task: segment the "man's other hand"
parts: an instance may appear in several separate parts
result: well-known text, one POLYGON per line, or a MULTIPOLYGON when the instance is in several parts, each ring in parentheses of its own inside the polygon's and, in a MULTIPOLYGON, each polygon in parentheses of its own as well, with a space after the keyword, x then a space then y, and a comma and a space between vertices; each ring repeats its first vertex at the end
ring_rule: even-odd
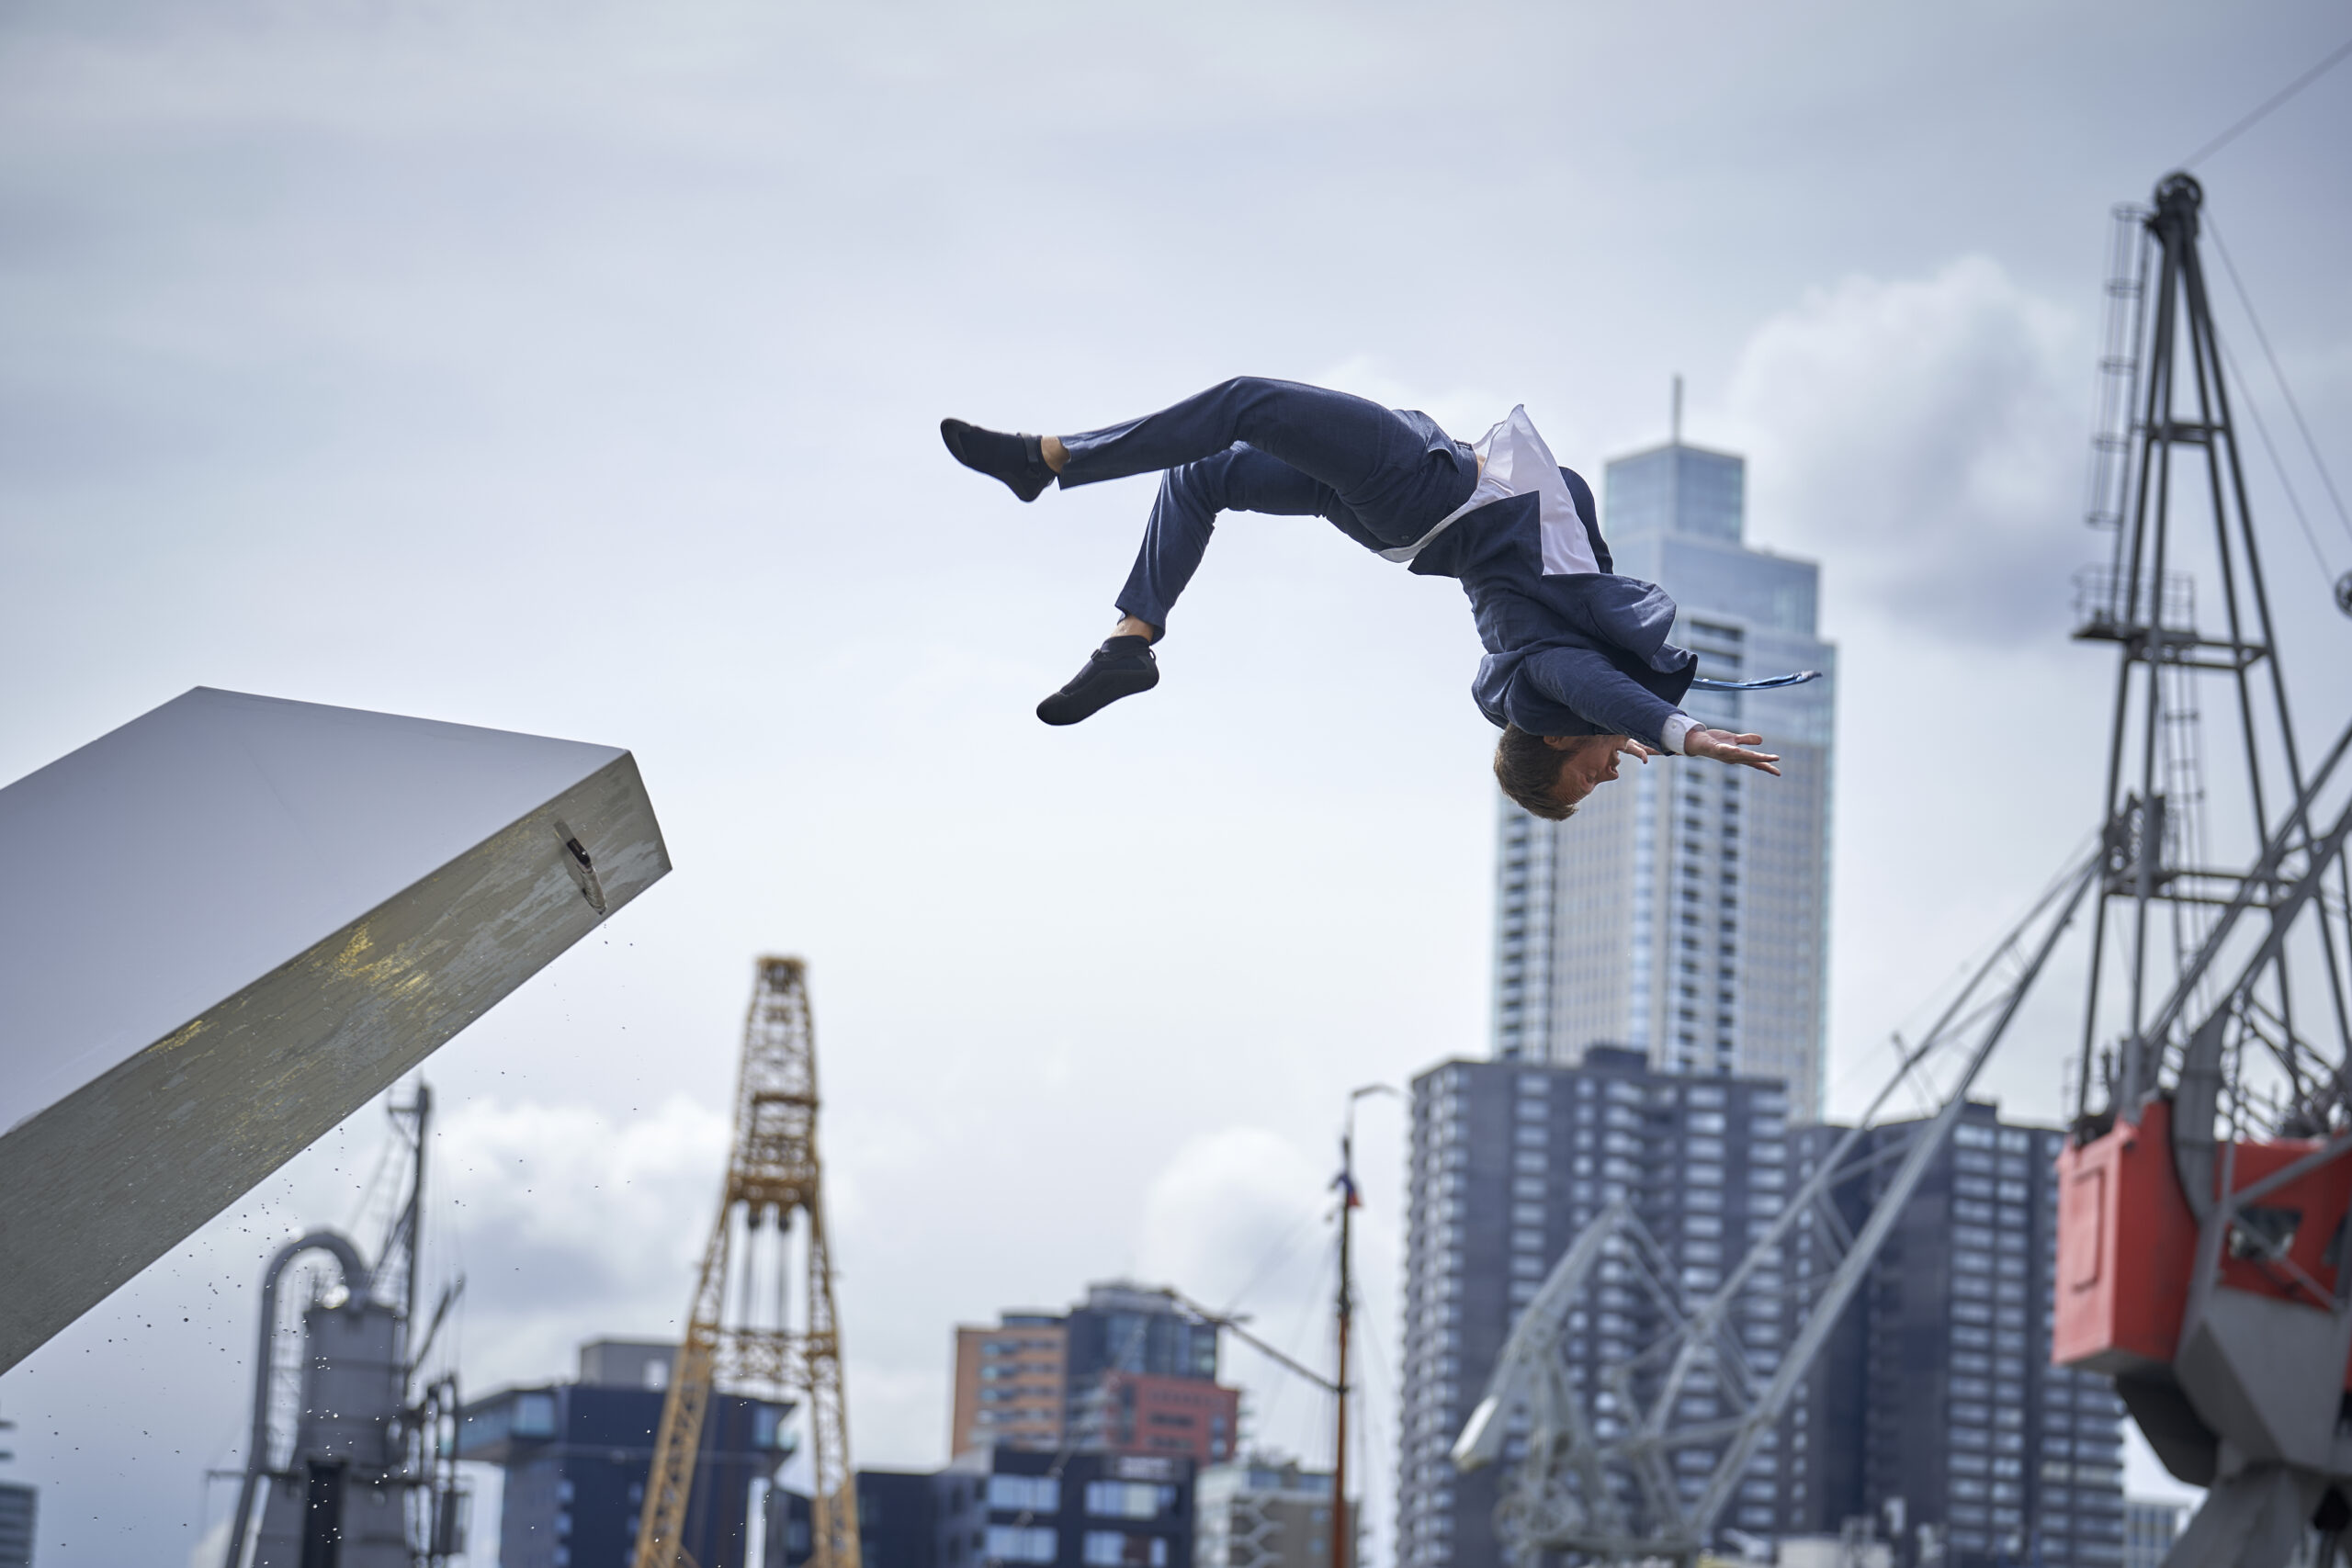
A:
POLYGON ((1685 755, 1755 768, 1778 777, 1781 772, 1775 764, 1781 759, 1777 756, 1748 749, 1761 744, 1762 737, 1758 734, 1737 734, 1724 730, 1694 727, 1682 738, 1685 755))

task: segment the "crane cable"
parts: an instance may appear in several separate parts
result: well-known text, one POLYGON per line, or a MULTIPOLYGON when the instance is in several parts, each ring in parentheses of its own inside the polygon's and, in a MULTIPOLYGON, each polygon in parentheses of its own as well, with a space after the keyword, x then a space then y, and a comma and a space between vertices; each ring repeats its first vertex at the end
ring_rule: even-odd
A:
POLYGON ((2212 140, 2178 166, 2188 171, 2226 145, 2270 114, 2347 57, 2352 55, 2352 39, 2348 40, 2271 97, 2212 140))
MULTIPOLYGON (((2220 230, 2209 211, 2203 218, 2233 289, 2301 435, 2308 456, 2318 474, 2347 536, 2352 536, 2352 516, 2322 453, 2269 338, 2261 322, 2220 230)), ((2233 356, 2229 366, 2246 394, 2248 405, 2297 515, 2310 532, 2301 503, 2286 477, 2284 466, 2253 400, 2251 382, 2238 370, 2233 356)))

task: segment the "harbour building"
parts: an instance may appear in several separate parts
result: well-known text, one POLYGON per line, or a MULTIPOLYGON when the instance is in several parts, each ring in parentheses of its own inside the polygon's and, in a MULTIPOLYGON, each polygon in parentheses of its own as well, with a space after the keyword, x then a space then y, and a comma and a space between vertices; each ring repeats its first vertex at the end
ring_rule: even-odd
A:
POLYGON ((1084 1301, 1060 1314, 1036 1310, 1007 1310, 996 1325, 960 1325, 956 1328, 950 1439, 951 1454, 988 1445, 1052 1452, 1065 1447, 1113 1453, 1182 1455, 1203 1466, 1232 1459, 1238 1440, 1239 1391, 1218 1384, 1218 1329, 1181 1306, 1172 1292, 1121 1281, 1091 1283, 1084 1301))
POLYGON ((979 1447, 960 1454, 933 1478, 934 1568, 1187 1568, 1194 1552, 1194 1466, 1188 1457, 1040 1452, 1002 1447, 979 1447))
MULTIPOLYGON (((1495 1568, 1501 1557, 1492 1521, 1500 1472, 1524 1455, 1523 1415, 1506 1444, 1503 1463, 1459 1475, 1448 1451, 1479 1398, 1510 1330, 1566 1249, 1609 1201, 1631 1197, 1639 1219, 1679 1267, 1685 1291, 1711 1292, 1778 1211, 1789 1175, 1789 1096, 1781 1082, 1746 1077, 1701 1079, 1655 1071, 1643 1052, 1597 1045, 1575 1066, 1452 1060, 1413 1081, 1396 1545, 1398 1568, 1495 1568)), ((1568 1318, 1564 1358, 1573 1387, 1594 1388, 1601 1367, 1623 1360, 1665 1330, 1652 1298, 1613 1260, 1568 1318)), ((1788 1529, 1781 1438, 1770 1433, 1723 1524, 1768 1537, 1788 1529)), ((1751 1367, 1775 1368, 1785 1337, 1776 1277, 1765 1277, 1740 1310, 1738 1333, 1751 1367)), ((1695 1497, 1714 1465, 1716 1450, 1691 1448, 1677 1485, 1695 1497)), ((1602 1412, 1595 1426, 1607 1436, 1621 1416, 1602 1412)))
MULTIPOLYGON (((1794 1417, 1799 1444, 1791 1474, 1798 1530, 1836 1534, 1843 1520, 1865 1515, 1905 1519, 1912 1540, 1897 1543, 1899 1562, 1923 1562, 1938 1552, 1954 1568, 2031 1562, 2112 1568, 2125 1559, 2122 1405, 2106 1377, 2050 1365, 2055 1259, 2057 1129, 2001 1122, 1994 1105, 1971 1103, 1914 1192, 1803 1389, 1794 1417)), ((1860 1172, 1831 1193, 1849 1224, 1857 1224, 1892 1178, 1917 1123, 1894 1123, 1867 1133, 1847 1166, 1860 1172)), ((1796 1176, 1807 1176, 1842 1130, 1825 1126, 1801 1130, 1793 1149, 1796 1176)), ((1796 1280, 1826 1273, 1833 1263, 1810 1233, 1789 1243, 1796 1280)))
POLYGON ((1667 758, 1594 792, 1570 822, 1544 822, 1503 800, 1498 829, 1492 1053, 1501 1060, 1572 1065, 1596 1041, 1635 1048, 1664 1072, 1777 1078, 1786 1083, 1798 1121, 1820 1115, 1826 1009, 1836 649, 1817 636, 1818 567, 1751 547, 1745 542, 1745 459, 1685 444, 1677 439, 1607 464, 1601 489, 1605 532, 1618 572, 1662 584, 1680 607, 1672 640, 1699 653, 1701 674, 1733 681, 1803 670, 1824 671, 1821 682, 1753 694, 1693 693, 1684 706, 1707 725, 1763 733, 1784 776, 1667 758))
MULTIPOLYGON (((466 1405, 459 1415, 455 1457, 503 1468, 498 1556, 502 1568, 581 1568, 629 1562, 633 1553, 669 1381, 678 1348, 673 1343, 605 1339, 582 1346, 578 1382, 504 1389, 466 1405)), ((690 1504, 680 1541, 694 1562, 713 1568, 740 1568, 749 1561, 761 1524, 753 1510, 754 1488, 769 1489, 791 1451, 787 1404, 721 1393, 713 1395, 705 1415, 690 1504)))
MULTIPOLYGON (((1994 1106, 1968 1105, 1781 1416, 1757 1448, 1715 1529, 1768 1540, 1810 1542, 1884 1529, 1897 1568, 1985 1568, 2036 1561, 2052 1568, 2120 1568, 2124 1549, 2121 1405, 2104 1379, 2049 1366, 2058 1131, 2002 1122, 1994 1106)), ((1845 1130, 1792 1123, 1796 1098, 1777 1079, 1661 1072, 1643 1051, 1596 1044, 1574 1066, 1457 1059, 1429 1069, 1413 1082, 1396 1528, 1398 1568, 1497 1568, 1502 1559, 1492 1522, 1500 1472, 1523 1456, 1524 1414, 1508 1427, 1502 1463, 1461 1475, 1450 1453, 1514 1325, 1567 1248, 1608 1203, 1623 1197, 1673 1265, 1687 1300, 1716 1290, 1845 1130)), ((1799 1226, 1757 1270, 1731 1315, 1742 1356, 1759 1377, 1772 1373, 1835 1260, 1811 1227, 1799 1226)), ((1607 1258, 1566 1319, 1562 1359, 1572 1389, 1597 1389, 1600 1369, 1641 1350, 1668 1329, 1652 1295, 1607 1258)), ((1829 1200, 1851 1233, 1890 1182, 1917 1124, 1894 1124, 1864 1134, 1829 1200)), ((1702 1490, 1721 1449, 1678 1450, 1675 1483, 1687 1498, 1702 1490)), ((1725 1413, 1703 1382, 1686 1387, 1674 1419, 1699 1424, 1725 1413)), ((1629 1415, 1596 1404, 1589 1412, 1605 1438, 1629 1415)))

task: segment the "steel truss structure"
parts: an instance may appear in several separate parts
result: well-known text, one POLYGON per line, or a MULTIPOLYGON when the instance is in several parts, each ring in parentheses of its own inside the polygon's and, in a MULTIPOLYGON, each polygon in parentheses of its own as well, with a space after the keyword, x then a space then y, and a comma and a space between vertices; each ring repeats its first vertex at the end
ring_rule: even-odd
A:
POLYGON ((694 1568, 683 1544, 695 1461, 710 1396, 721 1382, 801 1399, 812 1477, 812 1568, 859 1568, 861 1552, 837 1312, 832 1284, 817 1133, 819 1102, 812 1021, 803 960, 788 957, 760 958, 741 1062, 731 1150, 722 1199, 691 1303, 687 1328, 664 1403, 633 1562, 635 1568, 694 1568), (797 1329, 787 1323, 788 1238, 797 1214, 805 1238, 806 1313, 797 1329), (731 1280, 740 1281, 738 1319, 725 1322, 731 1280), (773 1288, 768 1303, 755 1302, 755 1280, 764 1274, 773 1288))
MULTIPOLYGON (((2109 753, 2101 882, 2082 1034, 2075 1163, 2086 1182, 2118 1143, 2145 1131, 2167 1145, 2180 1225, 2195 1236, 2184 1270, 2148 1283, 2180 1298, 2173 1344, 2108 1345, 2080 1363, 2114 1374, 2119 1393, 2173 1473, 2211 1490, 2168 1562, 2271 1568, 2306 1547, 2332 1564, 2352 1516, 2352 1431, 2339 1423, 2352 1337, 2352 1266, 2315 1246, 2296 1236, 2315 1188, 2342 1185, 2352 1144, 2352 920, 2347 920, 2346 841, 2352 829, 2351 728, 2312 770, 2300 749, 2232 411, 2233 368, 2215 328, 2200 253, 2202 187, 2180 173, 2157 185, 2152 208, 2120 212, 2109 367, 2130 423, 2106 432, 2092 519, 2116 528, 2110 564, 2083 580, 2081 638, 2115 642, 2120 654, 2109 753), (2242 872, 2218 865, 2208 841, 2199 694, 2220 688, 2240 765, 2222 775, 2240 837, 2258 849, 2242 872), (2220 628, 2197 626, 2195 586, 2219 600, 2220 628)), ((2073 1204, 2062 1209, 2061 1251, 2081 1243, 2100 1215, 2073 1204)), ((2158 1213, 2111 1214, 2143 1255, 2164 1239, 2145 1228, 2158 1213)))
MULTIPOLYGON (((2158 185, 2153 208, 2120 211, 2108 375, 2120 381, 2129 423, 2103 433, 2091 522, 2115 531, 2109 564, 2077 577, 2078 639, 2112 642, 2120 651, 2102 819, 2105 857, 2083 1030, 2084 1059, 2096 1062, 2108 1029, 2115 1043, 2104 1069, 2081 1076, 2077 1115, 2089 1117, 2093 1088, 2103 1083, 2113 1107, 2136 1105, 2180 1072, 2187 1042, 2172 1033, 2187 997, 2164 998, 2166 976, 2211 967, 2200 950, 2219 911, 2274 906, 2284 888, 2270 855, 2245 872, 2213 863, 2208 842, 2199 692, 2218 682, 2227 695, 2238 749, 2247 845, 2267 852, 2282 830, 2281 861, 2309 847, 2304 828, 2287 829, 2311 777, 2299 746, 2234 426, 2223 350, 2216 333, 2198 245, 2203 191, 2192 177, 2176 173, 2158 185), (2219 594, 2222 630, 2209 635, 2196 626, 2198 577, 2219 594), (2211 540, 2199 540, 2178 513, 2193 500, 2209 513, 2211 540), (2198 545, 2203 571, 2183 570, 2198 545)), ((2345 1106, 2338 1075, 2352 1044, 2344 956, 2331 932, 2313 955, 2327 1044, 2314 1044, 2296 1019, 2299 996, 2283 942, 2247 991, 2251 1035, 2285 1079, 2288 1100, 2270 1111, 2280 1132, 2325 1126, 2345 1106)))

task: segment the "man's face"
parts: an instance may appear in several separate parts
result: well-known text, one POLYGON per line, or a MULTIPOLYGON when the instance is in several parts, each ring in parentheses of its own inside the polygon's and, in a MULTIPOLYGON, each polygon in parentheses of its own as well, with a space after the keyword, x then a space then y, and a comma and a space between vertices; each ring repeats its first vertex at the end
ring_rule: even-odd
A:
POLYGON ((1547 737, 1545 741, 1562 750, 1561 767, 1551 795, 1553 799, 1563 806, 1576 806, 1600 784, 1619 778, 1620 755, 1634 744, 1623 735, 1564 738, 1547 737))

